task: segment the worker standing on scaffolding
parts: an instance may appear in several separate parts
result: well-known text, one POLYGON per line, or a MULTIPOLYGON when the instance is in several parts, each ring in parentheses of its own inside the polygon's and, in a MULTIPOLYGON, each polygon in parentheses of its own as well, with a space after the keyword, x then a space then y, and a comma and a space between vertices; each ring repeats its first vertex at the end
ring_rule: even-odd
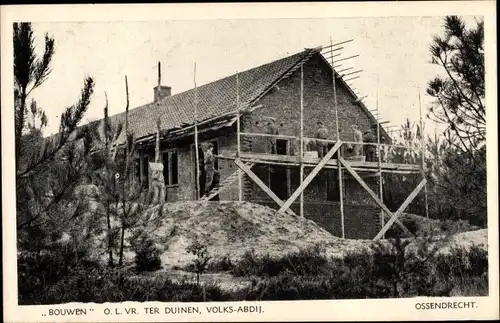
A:
MULTIPOLYGON (((368 161, 372 162, 376 161, 376 145, 370 144, 365 146, 365 151, 366 161, 368 161)), ((363 138, 364 142, 371 143, 376 143, 377 141, 376 137, 373 133, 372 130, 368 130, 368 131, 364 133, 363 138)))
POLYGON ((271 154, 277 154, 276 145, 276 137, 274 137, 278 135, 278 130, 275 122, 275 118, 269 118, 268 127, 268 134, 272 136, 268 137, 268 142, 269 150, 271 154))
POLYGON ((356 124, 352 124, 351 127, 354 133, 354 142, 360 143, 358 144, 354 144, 353 151, 354 149, 354 156, 360 156, 362 155, 363 145, 362 146, 363 140, 363 134, 358 128, 356 124))
POLYGON ((212 143, 209 143, 206 150, 204 158, 204 167, 206 175, 205 186, 205 194, 208 194, 210 191, 212 183, 214 178, 215 164, 215 158, 213 154, 213 149, 214 147, 212 143))
POLYGON ((328 149, 328 143, 324 140, 328 139, 328 129, 327 129, 322 121, 318 121, 317 123, 318 129, 316 134, 317 142, 318 156, 320 159, 324 157, 327 153, 328 149))

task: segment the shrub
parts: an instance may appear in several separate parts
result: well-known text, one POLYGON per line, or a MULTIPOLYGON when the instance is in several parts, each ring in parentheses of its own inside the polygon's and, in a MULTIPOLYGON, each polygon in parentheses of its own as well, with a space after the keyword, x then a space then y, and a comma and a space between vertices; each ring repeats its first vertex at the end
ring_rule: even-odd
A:
POLYGON ((143 236, 139 239, 139 243, 134 247, 135 254, 135 268, 137 272, 151 271, 155 271, 162 268, 161 264, 160 251, 155 245, 153 241, 145 236, 143 236))
POLYGON ((463 278, 466 277, 477 277, 488 276, 488 256, 486 251, 477 246, 473 246, 467 250, 462 247, 458 248, 452 248, 449 254, 441 254, 437 256, 435 264, 438 272, 443 276, 447 277, 450 276, 463 278))
MULTIPOLYGON (((126 268, 118 269, 102 268, 98 263, 91 261, 86 248, 75 249, 68 245, 39 253, 20 252, 18 256, 19 270, 19 301, 20 305, 37 304, 53 304, 71 302, 82 302, 165 301, 193 302, 204 301, 336 299, 388 298, 422 296, 488 296, 488 253, 479 247, 451 249, 450 254, 436 254, 435 249, 425 241, 414 246, 395 238, 387 243, 376 244, 370 253, 350 253, 341 258, 326 258, 319 248, 306 249, 283 257, 258 256, 251 250, 238 262, 232 262, 226 257, 208 266, 220 266, 242 276, 251 276, 251 286, 239 290, 225 291, 216 284, 195 284, 188 281, 173 281, 161 273, 149 275, 136 275, 126 268)), ((201 244, 192 250, 205 250, 201 244)))
POLYGON ((98 270, 100 267, 98 262, 90 259, 89 249, 84 246, 76 247, 69 244, 67 245, 59 245, 37 252, 22 251, 18 253, 18 296, 19 304, 43 304, 44 298, 39 296, 41 295, 54 293, 50 291, 55 286, 61 286, 63 290, 68 279, 78 275, 82 270, 91 271, 98 270))
POLYGON ((242 276, 262 276, 273 277, 282 274, 307 275, 322 275, 328 273, 331 269, 330 263, 326 256, 322 255, 323 249, 317 245, 306 249, 302 249, 297 252, 286 255, 282 257, 271 257, 270 255, 258 256, 253 250, 245 252, 241 259, 235 263, 231 270, 232 274, 237 277, 242 276))
MULTIPOLYGON (((214 259, 207 264, 207 269, 205 269, 209 272, 220 272, 231 271, 234 267, 235 266, 229 257, 229 256, 226 255, 217 259, 214 259)), ((187 267, 190 268, 191 266, 187 267)))

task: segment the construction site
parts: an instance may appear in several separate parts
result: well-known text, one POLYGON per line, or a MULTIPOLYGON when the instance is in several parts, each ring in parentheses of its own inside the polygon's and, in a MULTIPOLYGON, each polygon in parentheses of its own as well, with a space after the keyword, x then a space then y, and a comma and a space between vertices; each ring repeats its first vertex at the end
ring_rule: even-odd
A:
MULTIPOLYGON (((141 182, 156 198, 157 203, 195 200, 216 201, 245 201, 271 207, 279 212, 312 220, 337 237, 352 239, 380 239, 391 226, 398 225, 407 235, 409 232, 398 218, 421 191, 425 194, 424 155, 420 164, 409 164, 392 160, 393 153, 411 148, 394 144, 387 128, 382 125, 389 122, 379 120, 378 101, 375 109, 368 109, 350 85, 360 71, 345 68, 341 65, 358 55, 341 57, 343 45, 353 40, 307 49, 291 56, 197 87, 196 82, 196 64, 194 68, 194 89, 171 96, 171 88, 161 84, 161 66, 158 62, 158 86, 154 88, 154 102, 129 111, 127 123, 136 140, 138 155, 134 180, 141 182), (390 211, 383 201, 384 174, 393 173, 422 177, 419 183, 396 212, 390 211)), ((112 122, 123 122, 124 113, 111 117, 112 122)))
MULTIPOLYGON (((154 103, 130 110, 128 126, 137 139, 139 150, 135 177, 152 192, 159 184, 158 201, 172 202, 190 200, 247 201, 276 208, 280 212, 311 219, 336 236, 344 238, 380 239, 394 223, 409 233, 398 219, 419 192, 425 188, 424 157, 419 165, 393 162, 390 157, 395 150, 405 150, 410 148, 392 144, 392 140, 379 118, 378 107, 370 111, 349 85, 357 73, 340 65, 354 56, 336 59, 346 42, 313 48, 262 66, 198 87, 194 79, 194 89, 171 96, 171 88, 161 84, 161 65, 158 63, 158 85, 154 90, 154 103), (420 183, 396 212, 391 212, 383 202, 383 173, 397 173, 423 177, 420 183), (212 171, 206 172, 207 146, 212 146, 212 171), (158 177, 152 174, 158 169, 158 177)), ((116 122, 121 122, 124 114, 111 117, 116 122)))

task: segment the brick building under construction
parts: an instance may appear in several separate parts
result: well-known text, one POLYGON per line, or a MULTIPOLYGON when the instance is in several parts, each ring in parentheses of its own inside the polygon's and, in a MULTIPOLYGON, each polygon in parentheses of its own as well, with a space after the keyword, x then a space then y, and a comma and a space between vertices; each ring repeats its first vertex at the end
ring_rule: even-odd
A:
MULTIPOLYGON (((130 110, 128 115, 129 131, 134 135, 139 153, 134 179, 148 185, 148 163, 154 160, 158 118, 161 126, 160 147, 166 191, 165 198, 167 202, 198 199, 215 200, 243 200, 265 205, 313 220, 336 236, 368 239, 379 238, 387 228, 395 222, 405 229, 396 217, 404 210, 392 213, 385 207, 379 197, 381 174, 385 172, 421 173, 420 165, 394 164, 383 160, 367 161, 353 158, 348 145, 353 144, 354 133, 351 126, 355 124, 363 132, 376 128, 380 142, 390 145, 391 140, 374 116, 346 83, 343 77, 323 55, 324 48, 309 49, 258 67, 173 95, 170 87, 159 84, 154 89, 154 102, 130 110), (203 196, 204 178, 202 145, 208 142, 213 143, 219 180, 208 195, 203 196), (321 159, 308 151, 315 151, 315 135, 320 119, 329 131, 327 156, 321 159), (278 135, 268 135, 268 120, 275 120, 278 135), (270 139, 275 145, 275 152, 269 149, 270 139)), ((405 203, 409 204, 425 183, 425 178, 405 203)), ((111 122, 123 122, 125 117, 124 113, 111 117, 111 122)))

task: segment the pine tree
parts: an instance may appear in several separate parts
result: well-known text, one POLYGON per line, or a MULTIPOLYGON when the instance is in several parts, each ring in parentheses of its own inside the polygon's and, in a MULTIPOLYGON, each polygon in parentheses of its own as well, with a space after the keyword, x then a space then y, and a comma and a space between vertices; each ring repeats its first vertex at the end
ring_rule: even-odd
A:
POLYGON ((448 126, 446 131, 453 135, 451 143, 464 152, 475 158, 474 151, 485 144, 486 135, 485 82, 484 53, 484 21, 477 21, 475 27, 468 29, 462 18, 455 16, 447 16, 444 21, 444 37, 435 36, 430 47, 431 59, 432 63, 442 68, 445 73, 444 77, 436 77, 428 83, 427 93, 436 100, 430 110, 429 117, 433 120, 448 126))
POLYGON ((437 161, 433 177, 434 183, 442 196, 451 206, 454 215, 461 218, 466 217, 478 224, 485 225, 487 204, 486 199, 486 121, 485 90, 484 45, 484 24, 483 20, 476 21, 473 27, 468 27, 462 18, 455 16, 449 16, 444 19, 444 36, 435 36, 430 48, 430 52, 433 63, 441 67, 444 72, 444 77, 436 77, 428 83, 427 93, 436 100, 430 109, 429 115, 431 119, 447 126, 443 138, 447 144, 434 159, 437 161))
POLYGON ((135 139, 128 126, 129 103, 127 78, 125 77, 127 104, 125 110, 125 123, 111 120, 108 115, 108 103, 106 98, 106 105, 104 109, 104 122, 103 137, 104 149, 99 152, 100 158, 104 161, 103 166, 96 174, 93 181, 100 188, 99 202, 103 205, 107 228, 107 242, 108 266, 112 267, 116 265, 121 266, 124 262, 125 238, 127 230, 136 228, 137 224, 142 221, 147 221, 147 217, 143 217, 143 212, 149 207, 148 199, 143 188, 134 176, 134 169, 136 165, 136 154, 135 139), (118 262, 115 261, 114 252, 118 257, 118 262))
POLYGON ((38 57, 35 51, 33 31, 30 23, 15 23, 13 35, 14 55, 14 87, 16 174, 16 194, 18 239, 23 247, 42 248, 48 237, 57 238, 62 231, 61 226, 82 213, 82 204, 74 199, 74 190, 86 175, 90 173, 92 164, 90 155, 95 139, 95 128, 90 125, 78 127, 89 106, 93 92, 94 80, 90 77, 85 78, 79 100, 63 112, 60 119, 59 134, 44 139, 43 130, 48 121, 43 109, 32 99, 29 108, 27 103, 33 90, 40 87, 51 73, 51 64, 55 51, 55 40, 45 34, 45 48, 42 56, 38 57))

